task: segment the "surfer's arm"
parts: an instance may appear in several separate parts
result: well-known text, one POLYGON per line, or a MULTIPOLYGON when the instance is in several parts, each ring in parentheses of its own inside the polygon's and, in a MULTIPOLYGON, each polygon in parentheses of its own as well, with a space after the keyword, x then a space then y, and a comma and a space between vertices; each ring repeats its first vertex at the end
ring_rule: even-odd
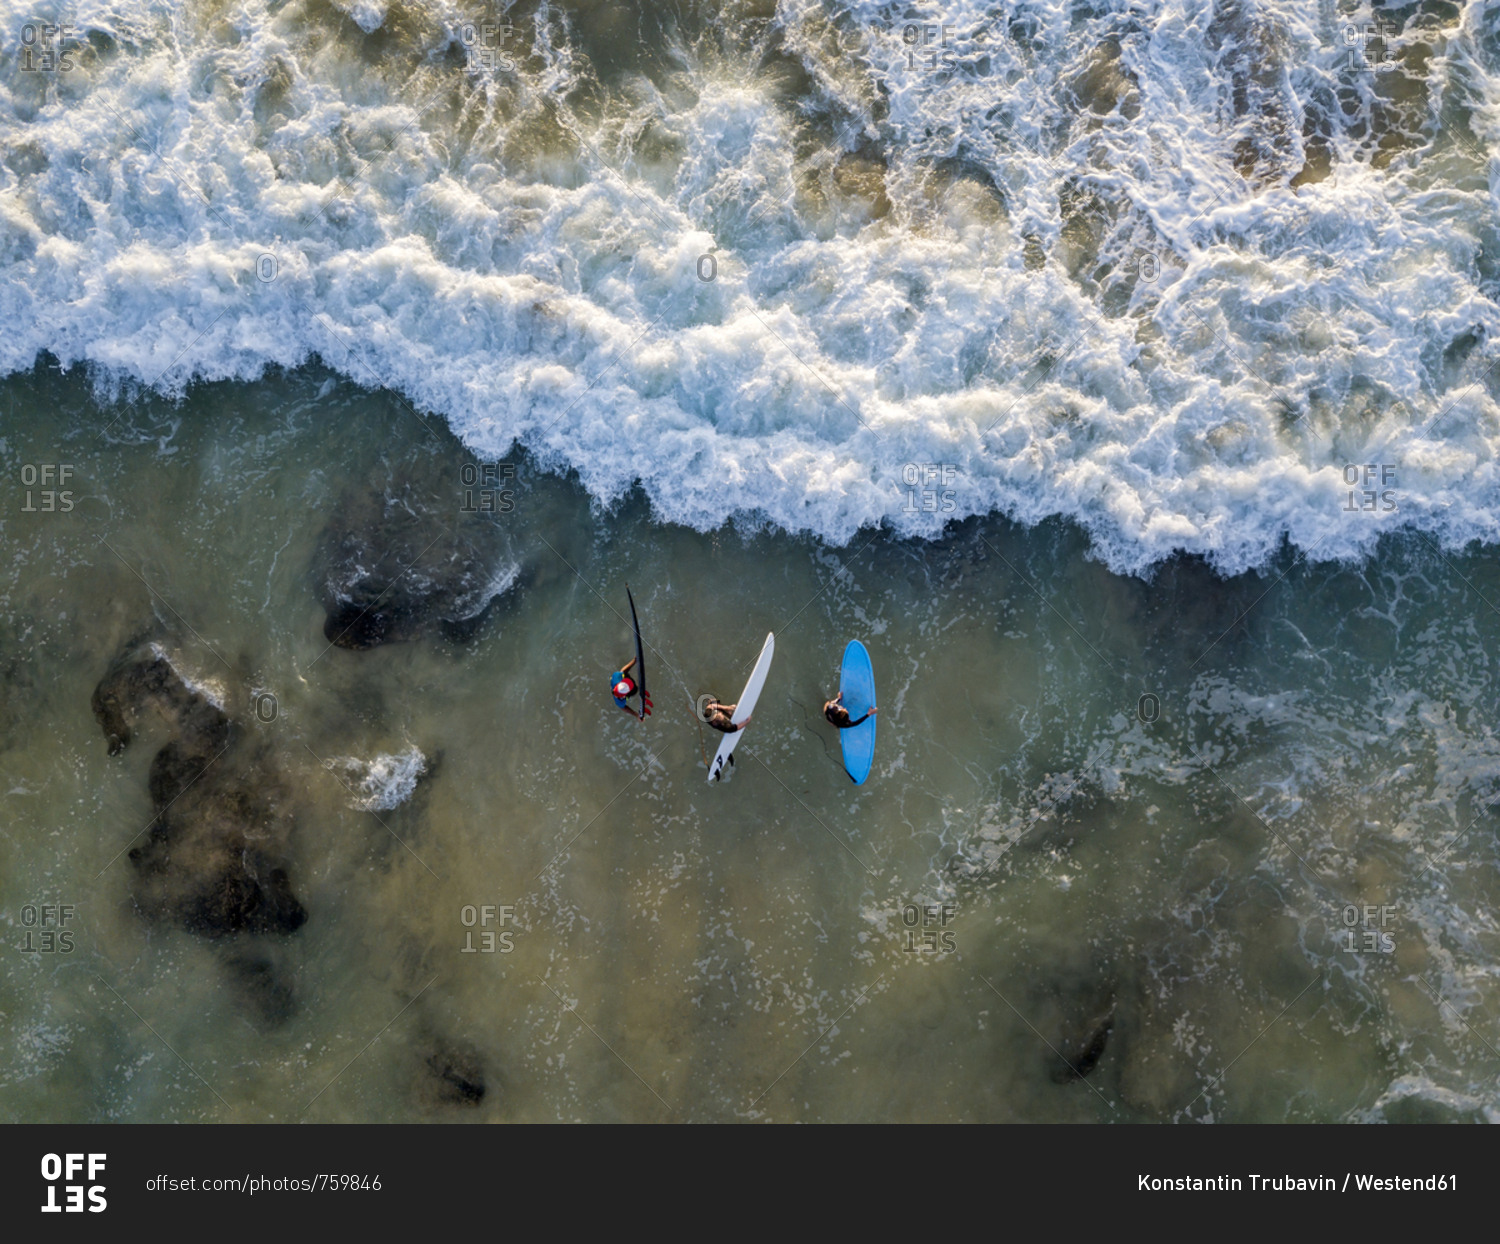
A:
POLYGON ((873 708, 860 718, 850 722, 845 726, 839 728, 852 728, 861 724, 873 714, 879 710, 873 708))
POLYGON ((621 672, 627 674, 633 668, 636 663, 636 658, 631 658, 630 661, 621 667, 621 672))

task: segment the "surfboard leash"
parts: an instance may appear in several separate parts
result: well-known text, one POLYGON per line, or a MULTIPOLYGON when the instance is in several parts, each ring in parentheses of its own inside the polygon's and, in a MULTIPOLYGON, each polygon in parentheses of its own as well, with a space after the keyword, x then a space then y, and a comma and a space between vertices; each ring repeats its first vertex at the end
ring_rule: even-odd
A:
POLYGON ((834 758, 830 752, 828 742, 819 731, 810 725, 810 715, 805 705, 793 697, 787 697, 802 710, 804 715, 804 728, 814 735, 822 745, 825 757, 831 763, 842 773, 847 776, 847 771, 841 761, 834 758))
POLYGON ((703 741, 702 730, 702 722, 698 715, 695 702, 689 692, 688 697, 689 709, 697 725, 697 731, 700 753, 706 770, 710 767, 703 741))
POLYGON ((682 688, 687 699, 689 710, 697 725, 697 730, 700 753, 706 770, 709 766, 703 743, 702 728, 702 722, 696 710, 696 703, 685 681, 675 667, 666 664, 664 657, 663 663, 682 688))

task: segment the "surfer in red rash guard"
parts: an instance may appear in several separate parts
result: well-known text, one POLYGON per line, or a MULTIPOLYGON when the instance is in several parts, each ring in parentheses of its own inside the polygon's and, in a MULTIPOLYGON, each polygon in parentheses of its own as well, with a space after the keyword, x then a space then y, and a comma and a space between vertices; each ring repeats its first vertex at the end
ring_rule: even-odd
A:
POLYGON ((825 703, 823 710, 825 718, 838 729, 849 729, 861 724, 869 717, 879 711, 874 706, 865 714, 856 720, 851 720, 848 712, 841 703, 843 694, 841 690, 835 698, 825 703))
POLYGON ((633 716, 637 715, 636 711, 630 707, 628 700, 637 695, 639 690, 636 682, 629 677, 629 672, 637 663, 633 656, 622 668, 611 676, 611 691, 617 706, 633 716))

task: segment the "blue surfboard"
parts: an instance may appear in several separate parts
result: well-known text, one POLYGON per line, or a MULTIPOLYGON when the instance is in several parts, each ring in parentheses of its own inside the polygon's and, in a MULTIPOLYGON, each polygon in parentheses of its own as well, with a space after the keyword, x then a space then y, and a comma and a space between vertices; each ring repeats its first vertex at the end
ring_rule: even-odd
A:
MULTIPOLYGON (((840 680, 842 703, 852 719, 857 720, 876 705, 873 669, 869 654, 861 642, 854 640, 847 645, 843 657, 840 680)), ((857 786, 865 781, 872 767, 875 745, 877 716, 870 716, 860 725, 839 731, 846 771, 857 786)))

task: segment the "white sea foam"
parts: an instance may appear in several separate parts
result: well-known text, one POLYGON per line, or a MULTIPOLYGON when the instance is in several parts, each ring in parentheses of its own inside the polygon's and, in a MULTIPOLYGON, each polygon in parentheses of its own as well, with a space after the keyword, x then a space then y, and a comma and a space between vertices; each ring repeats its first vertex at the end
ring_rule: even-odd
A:
POLYGON ((393 810, 408 800, 414 792, 418 782, 428 769, 428 760, 414 744, 395 754, 381 753, 368 760, 351 757, 338 757, 330 760, 329 766, 342 772, 351 792, 350 805, 358 810, 376 812, 393 810))
POLYGON ((816 91, 796 97, 730 55, 707 59, 679 48, 683 71, 671 95, 637 82, 600 119, 573 112, 566 91, 583 71, 556 8, 522 72, 484 62, 460 5, 435 5, 401 75, 370 69, 359 31, 393 37, 380 0, 361 0, 338 27, 256 0, 219 19, 165 0, 4 1, 0 189, 0 372, 28 369, 44 350, 101 378, 179 393, 194 380, 248 378, 313 359, 442 414, 477 452, 503 456, 517 441, 609 502, 639 480, 662 519, 707 529, 736 513, 843 543, 869 523, 932 537, 951 519, 998 510, 1029 524, 1057 514, 1082 523, 1111 567, 1139 572, 1178 548, 1206 555, 1227 572, 1262 563, 1286 537, 1318 559, 1367 555, 1381 532, 1409 524, 1454 543, 1500 538, 1500 410, 1494 398, 1500 178, 1500 18, 1473 0, 1453 27, 1401 30, 1384 51, 1296 0, 1207 10, 1183 0, 1105 5, 1085 21, 1059 0, 998 19, 976 0, 902 6, 785 0, 776 18, 786 47, 811 71, 816 91), (67 73, 25 71, 26 41, 49 19, 97 39, 67 73), (582 142, 582 178, 566 153, 524 150, 512 120, 545 102, 582 142), (1434 53, 1402 114, 1361 56, 1407 55, 1423 43, 1434 53), (867 212, 834 166, 856 148, 882 183, 890 211, 867 212), (1293 186, 1319 125, 1331 175, 1293 186), (1383 465, 1370 513, 1345 465, 1383 465), (437 87, 466 93, 462 124, 431 104, 437 87), (444 41, 468 63, 442 68, 444 41))

